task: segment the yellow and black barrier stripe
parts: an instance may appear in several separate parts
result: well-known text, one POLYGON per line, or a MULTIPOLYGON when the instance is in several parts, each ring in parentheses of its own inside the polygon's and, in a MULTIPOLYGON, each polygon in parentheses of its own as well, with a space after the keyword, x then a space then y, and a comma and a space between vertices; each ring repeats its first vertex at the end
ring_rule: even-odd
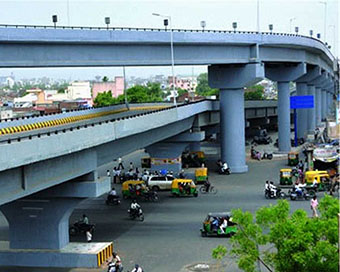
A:
MULTIPOLYGON (((29 131, 47 127, 52 127, 81 121, 86 120, 92 119, 122 112, 129 111, 124 108, 123 109, 113 110, 94 113, 76 116, 68 117, 52 120, 46 121, 42 121, 34 123, 23 125, 4 128, 0 129, 0 135, 5 135, 23 132, 24 131, 29 131)), ((167 108, 167 106, 145 106, 141 107, 131 107, 130 110, 157 110, 167 108)))
POLYGON ((111 243, 99 252, 97 254, 97 261, 98 267, 99 267, 111 258, 113 253, 113 243, 111 243))

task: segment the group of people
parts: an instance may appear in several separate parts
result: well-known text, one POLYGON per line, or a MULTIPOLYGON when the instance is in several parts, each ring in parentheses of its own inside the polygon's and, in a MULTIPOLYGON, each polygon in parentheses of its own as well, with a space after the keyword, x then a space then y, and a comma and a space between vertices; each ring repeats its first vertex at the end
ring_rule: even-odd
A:
POLYGON ((268 181, 268 179, 265 184, 265 188, 266 192, 268 192, 270 196, 272 196, 276 197, 277 195, 277 188, 272 181, 268 181))
POLYGON ((191 183, 187 182, 179 182, 178 185, 178 187, 180 194, 185 194, 190 195, 191 191, 191 183))
MULTIPOLYGON (((121 259, 116 252, 113 252, 112 259, 108 264, 108 268, 107 272, 119 272, 123 271, 123 268, 121 259)), ((141 268, 138 264, 135 264, 135 266, 131 272, 143 272, 142 266, 141 268)))
POLYGON ((234 225, 234 224, 231 219, 232 218, 220 217, 213 217, 212 221, 211 222, 211 230, 214 231, 218 231, 218 229, 220 230, 221 234, 224 234, 228 226, 234 225))

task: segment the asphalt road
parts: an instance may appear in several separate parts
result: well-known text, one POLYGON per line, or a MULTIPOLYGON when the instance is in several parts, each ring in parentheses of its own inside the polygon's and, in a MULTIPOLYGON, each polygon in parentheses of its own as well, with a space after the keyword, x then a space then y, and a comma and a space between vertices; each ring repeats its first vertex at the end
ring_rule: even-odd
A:
MULTIPOLYGON (((128 217, 127 210, 131 201, 123 200, 120 206, 105 206, 106 195, 93 199, 88 199, 81 203, 71 216, 70 222, 76 221, 84 212, 96 226, 96 231, 93 238, 93 242, 114 241, 114 251, 118 252, 123 261, 124 270, 131 270, 135 263, 141 264, 146 272, 164 272, 187 271, 182 268, 188 265, 198 263, 210 263, 214 262, 211 256, 212 249, 221 244, 229 246, 229 238, 201 238, 199 230, 207 213, 212 212, 227 211, 238 207, 253 213, 260 207, 266 205, 273 204, 277 201, 264 199, 263 189, 265 180, 279 181, 279 169, 286 166, 286 159, 282 160, 264 161, 259 162, 253 161, 248 162, 249 170, 246 174, 233 174, 229 176, 220 176, 211 169, 209 176, 212 183, 218 190, 217 195, 200 195, 196 198, 171 198, 169 192, 160 192, 160 203, 140 202, 145 214, 145 222, 131 221, 128 217)), ((105 271, 105 269, 57 269, 35 268, 0 268, 0 271, 12 272, 23 271, 28 272, 105 271)), ((300 208, 304 209, 311 215, 309 201, 291 201, 292 210, 300 208)), ((140 151, 123 158, 126 164, 130 161, 139 162, 144 153, 140 151)), ((225 271, 239 271, 234 261, 228 257, 224 260, 226 264, 225 271)), ((0 231, 0 239, 6 239, 7 233, 6 225, 0 231)), ((103 175, 113 164, 99 168, 99 173, 103 175)), ((214 161, 218 155, 210 155, 211 161, 208 166, 214 167, 214 161)), ((85 236, 71 238, 71 241, 85 241, 85 236)), ((208 148, 208 153, 214 153, 214 148, 208 148)), ((120 185, 115 186, 120 192, 120 185)))

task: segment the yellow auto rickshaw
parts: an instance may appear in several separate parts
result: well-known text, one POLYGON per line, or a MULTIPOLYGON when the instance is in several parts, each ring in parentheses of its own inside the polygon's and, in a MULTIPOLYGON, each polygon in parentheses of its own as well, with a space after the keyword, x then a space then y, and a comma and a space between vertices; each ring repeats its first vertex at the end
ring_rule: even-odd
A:
POLYGON ((202 183, 204 183, 208 178, 208 169, 206 168, 197 168, 195 171, 195 181, 197 184, 202 183))
POLYGON ((284 169, 280 169, 280 185, 291 185, 293 184, 292 177, 292 169, 286 168, 284 169))
POLYGON ((122 192, 123 198, 135 198, 140 196, 148 191, 148 189, 144 181, 138 180, 127 180, 129 181, 125 181, 122 185, 122 192))
POLYGON ((196 197, 198 196, 198 192, 195 183, 190 179, 174 179, 172 183, 171 190, 172 195, 175 196, 179 197, 180 196, 192 196, 196 197))
POLYGON ((288 155, 288 165, 291 166, 296 166, 299 162, 299 153, 297 152, 289 152, 288 155))
POLYGON ((317 178, 319 181, 318 183, 320 183, 320 178, 323 175, 327 175, 328 179, 329 177, 328 172, 326 171, 306 171, 305 174, 305 180, 307 184, 309 184, 313 183, 315 177, 317 177, 317 178), (319 175, 320 177, 318 177, 319 175))

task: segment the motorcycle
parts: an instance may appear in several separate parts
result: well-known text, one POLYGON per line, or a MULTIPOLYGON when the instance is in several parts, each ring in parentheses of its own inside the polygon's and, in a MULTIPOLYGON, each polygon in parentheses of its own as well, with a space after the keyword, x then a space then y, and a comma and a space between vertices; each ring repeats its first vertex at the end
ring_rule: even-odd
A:
POLYGON ((134 220, 134 219, 138 218, 140 221, 144 221, 144 216, 141 208, 137 209, 128 209, 128 211, 130 219, 134 220))
POLYGON ((86 224, 81 221, 78 221, 74 223, 73 226, 69 227, 69 234, 72 236, 74 236, 81 233, 85 234, 88 231, 90 231, 91 234, 93 234, 95 229, 95 225, 93 224, 86 224))
POLYGON ((108 268, 107 272, 121 272, 123 271, 123 267, 122 265, 118 265, 117 267, 116 263, 109 262, 111 263, 108 264, 108 268))
POLYGON ((145 199, 143 200, 155 202, 159 201, 159 197, 157 193, 158 192, 152 191, 148 191, 150 192, 146 192, 142 193, 142 197, 145 199))
POLYGON ((307 190, 306 191, 303 187, 302 192, 303 193, 298 193, 295 188, 293 190, 289 190, 288 193, 290 197, 291 200, 309 200, 311 196, 310 195, 307 190))
POLYGON ((275 194, 274 196, 274 191, 266 189, 264 191, 266 200, 267 199, 273 199, 282 198, 280 199, 286 198, 286 194, 279 188, 277 188, 276 196, 275 194))
POLYGON ((272 160, 273 156, 273 154, 271 153, 264 152, 263 157, 262 155, 262 159, 265 159, 272 160))
POLYGON ((222 167, 220 167, 218 171, 219 174, 224 175, 222 174, 229 175, 231 174, 230 168, 225 169, 222 167))
POLYGON ((109 194, 107 197, 106 202, 105 201, 106 205, 119 205, 121 202, 118 196, 114 196, 109 194))

